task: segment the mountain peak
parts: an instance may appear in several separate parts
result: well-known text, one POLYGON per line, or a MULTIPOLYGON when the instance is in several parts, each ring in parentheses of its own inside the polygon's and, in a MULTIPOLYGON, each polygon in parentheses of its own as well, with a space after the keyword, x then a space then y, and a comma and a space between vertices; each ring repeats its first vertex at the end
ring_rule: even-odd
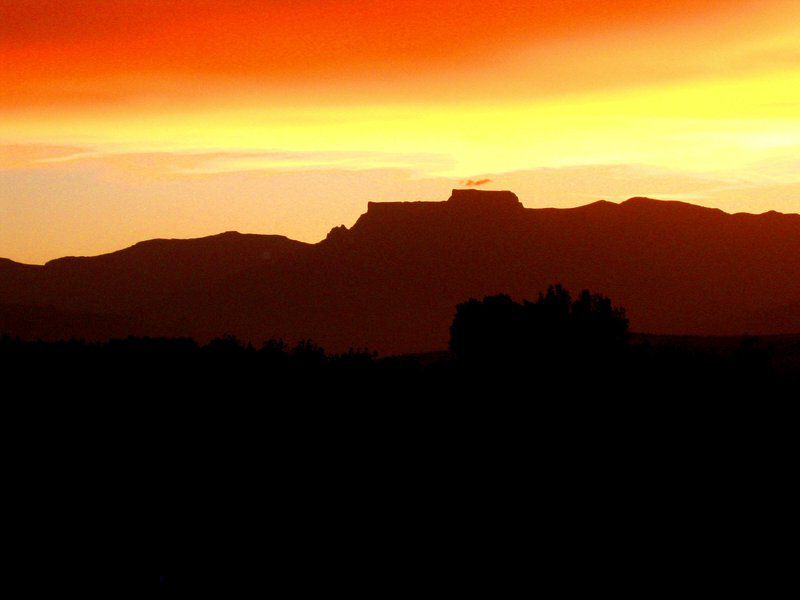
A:
POLYGON ((655 207, 666 210, 680 210, 697 214, 701 213, 722 215, 727 214, 720 209, 706 207, 682 201, 674 200, 663 200, 646 197, 632 197, 622 202, 620 206, 628 208, 634 207, 643 208, 650 208, 655 207))
POLYGON ((622 202, 622 204, 626 204, 631 203, 631 204, 640 203, 649 203, 668 202, 668 201, 642 196, 638 196, 632 197, 622 202))
POLYGON ((523 207, 517 196, 512 192, 507 190, 503 191, 494 191, 470 189, 453 189, 450 197, 447 201, 450 205, 468 207, 478 207, 496 209, 519 209, 523 207))

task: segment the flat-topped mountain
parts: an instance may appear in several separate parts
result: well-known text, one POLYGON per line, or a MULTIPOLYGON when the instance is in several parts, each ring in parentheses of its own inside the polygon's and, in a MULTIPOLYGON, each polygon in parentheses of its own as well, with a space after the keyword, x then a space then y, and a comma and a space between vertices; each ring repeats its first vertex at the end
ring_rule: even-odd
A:
MULTIPOLYGON (((515 193, 508 191, 494 191, 470 189, 454 189, 445 204, 448 210, 460 208, 485 211, 490 210, 496 211, 525 209, 515 193)), ((442 206, 443 202, 368 202, 368 210, 379 211, 392 211, 402 206, 419 205, 435 205, 442 206)))
POLYGON ((572 290, 588 288, 605 294, 627 309, 633 330, 650 333, 703 335, 799 333, 800 325, 800 214, 729 214, 680 202, 633 198, 620 204, 602 201, 572 209, 525 209, 513 193, 456 189, 446 202, 372 203, 352 227, 337 227, 318 244, 304 244, 276 236, 248 236, 232 233, 195 240, 156 240, 100 257, 60 259, 38 268, 0 260, 0 304, 15 305, 0 311, 0 331, 30 336, 36 310, 49 310, 48 319, 62 319, 57 332, 91 338, 106 335, 92 330, 91 322, 100 321, 108 331, 108 317, 136 335, 190 335, 201 340, 228 333, 259 343, 270 337, 311 338, 333 351, 361 345, 384 353, 427 351, 445 347, 455 306, 467 298, 506 292, 517 298, 531 298, 551 283, 560 282, 572 290), (24 307, 26 319, 15 318, 24 307))

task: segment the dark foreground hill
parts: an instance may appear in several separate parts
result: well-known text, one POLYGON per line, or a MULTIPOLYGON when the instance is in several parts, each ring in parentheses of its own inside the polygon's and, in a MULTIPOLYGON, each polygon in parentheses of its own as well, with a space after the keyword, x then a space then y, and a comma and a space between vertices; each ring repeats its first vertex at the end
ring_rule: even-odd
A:
POLYGON ((684 203, 635 198, 619 204, 602 201, 575 209, 525 209, 511 192, 455 191, 447 202, 373 203, 351 228, 335 227, 326 239, 311 246, 276 236, 248 236, 232 233, 195 240, 156 240, 100 257, 59 259, 40 267, 0 261, 0 331, 24 337, 101 339, 124 335, 190 336, 201 341, 229 333, 258 344, 269 338, 311 338, 332 351, 364 346, 384 354, 419 352, 445 347, 456 304, 467 298, 507 293, 516 298, 531 298, 553 281, 574 289, 590 288, 609 296, 626 309, 634 331, 656 334, 709 335, 800 333, 800 216, 774 213, 733 215, 684 203))

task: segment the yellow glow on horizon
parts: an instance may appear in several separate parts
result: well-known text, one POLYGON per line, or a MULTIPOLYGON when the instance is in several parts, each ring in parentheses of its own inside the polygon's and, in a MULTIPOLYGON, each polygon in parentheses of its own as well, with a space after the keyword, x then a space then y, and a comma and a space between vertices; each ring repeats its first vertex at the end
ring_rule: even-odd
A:
MULTIPOLYGON (((540 102, 515 102, 500 106, 469 105, 449 106, 382 105, 302 108, 247 108, 139 115, 134 111, 77 112, 68 118, 43 119, 40 114, 19 116, 0 125, 0 139, 12 139, 18 143, 42 143, 86 146, 102 153, 169 151, 174 152, 222 151, 367 152, 417 155, 421 152, 453 158, 452 167, 443 172, 437 163, 425 175, 469 175, 475 172, 508 171, 538 166, 630 162, 689 169, 727 169, 757 159, 760 151, 800 145, 800 69, 746 78, 583 95, 540 102)), ((269 168, 263 163, 241 164, 248 168, 269 168)))

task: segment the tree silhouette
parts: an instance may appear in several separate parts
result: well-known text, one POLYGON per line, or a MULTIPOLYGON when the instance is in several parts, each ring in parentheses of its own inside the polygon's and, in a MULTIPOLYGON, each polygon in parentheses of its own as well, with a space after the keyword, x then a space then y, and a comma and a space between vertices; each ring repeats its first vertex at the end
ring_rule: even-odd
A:
POLYGON ((490 366, 512 366, 536 362, 548 366, 573 364, 577 361, 583 364, 606 362, 625 348, 627 341, 628 321, 622 308, 614 307, 609 298, 583 290, 573 302, 569 292, 559 285, 553 285, 535 301, 514 302, 508 295, 489 296, 480 301, 473 299, 458 306, 451 328, 450 348, 462 362, 490 366))
POLYGON ((242 342, 232 335, 227 335, 220 338, 212 339, 207 345, 203 347, 203 352, 214 354, 236 354, 245 352, 246 349, 242 342))
POLYGON ((291 363, 293 367, 304 370, 319 370, 324 364, 326 359, 325 350, 310 340, 301 340, 292 350, 290 356, 291 363))

